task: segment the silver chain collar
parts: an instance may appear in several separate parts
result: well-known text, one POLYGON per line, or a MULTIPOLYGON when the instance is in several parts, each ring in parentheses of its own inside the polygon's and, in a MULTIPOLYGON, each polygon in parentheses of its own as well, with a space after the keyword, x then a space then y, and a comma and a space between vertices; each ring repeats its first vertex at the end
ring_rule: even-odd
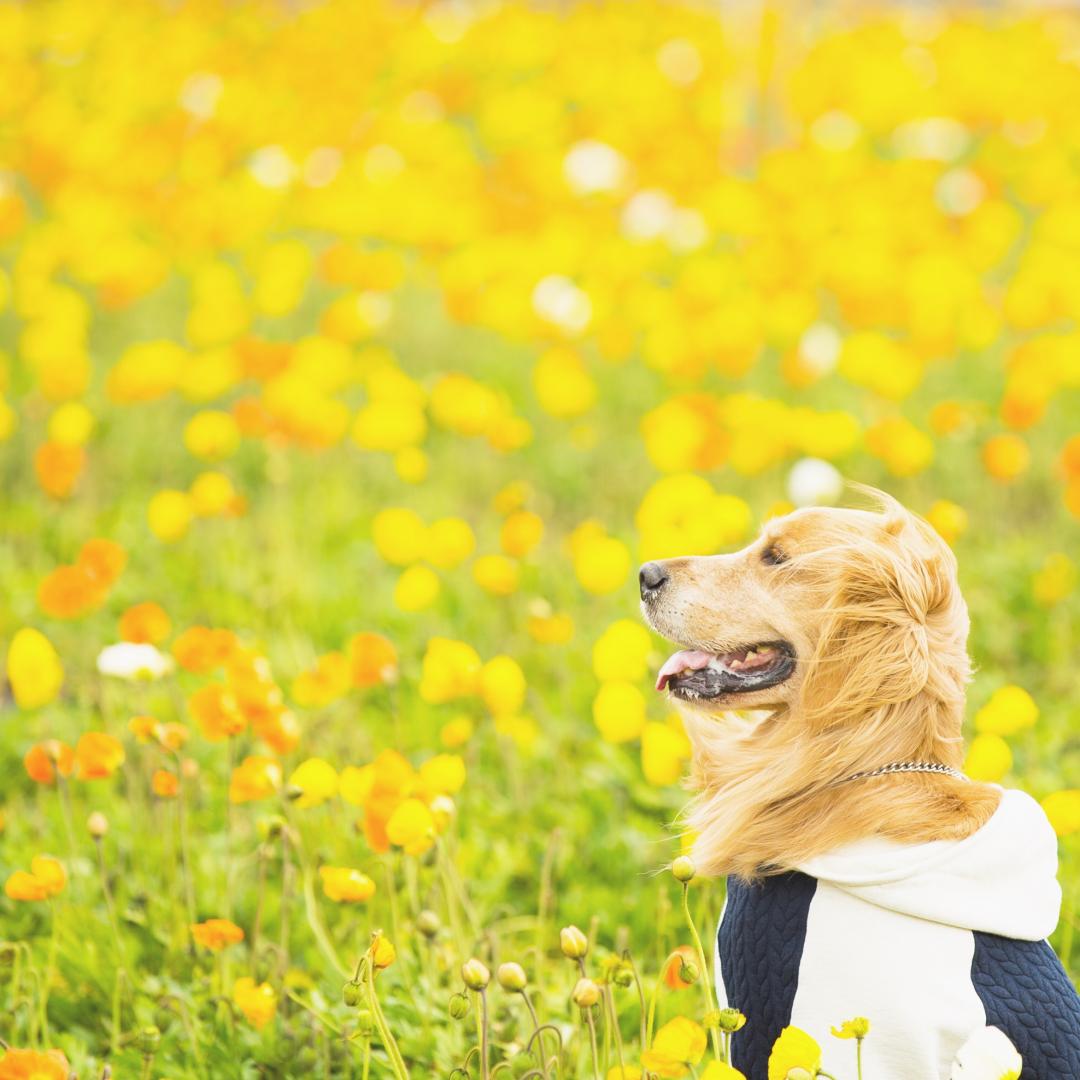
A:
POLYGON ((918 772, 942 774, 967 781, 967 777, 959 770, 941 763, 931 762, 893 762, 871 770, 859 772, 840 779, 834 782, 834 786, 862 779, 897 773, 907 773, 918 772))

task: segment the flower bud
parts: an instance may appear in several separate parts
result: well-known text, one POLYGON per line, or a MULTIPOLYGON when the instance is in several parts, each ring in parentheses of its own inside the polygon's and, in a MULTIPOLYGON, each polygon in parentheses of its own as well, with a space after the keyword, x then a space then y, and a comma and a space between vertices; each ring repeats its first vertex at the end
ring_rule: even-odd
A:
POLYGON ((453 1069, 449 1075, 449 1080, 470 1080, 470 1075, 467 1069, 463 1069, 459 1067, 453 1069))
POLYGON ((362 987, 359 981, 354 980, 344 985, 342 994, 344 1005, 351 1007, 356 1007, 363 1001, 363 992, 362 987))
POLYGON ((588 953, 588 940, 581 930, 575 926, 567 926, 560 931, 560 944, 561 950, 566 957, 573 960, 583 959, 588 953))
POLYGON ((91 836, 95 840, 99 840, 107 834, 109 827, 108 821, 104 814, 96 810, 88 816, 87 823, 87 829, 91 836))
POLYGON ((683 982, 690 984, 696 983, 700 975, 697 965, 692 961, 682 959, 679 975, 683 982))
POLYGON ((156 1026, 148 1025, 139 1030, 135 1040, 136 1046, 142 1054, 149 1057, 155 1054, 161 1043, 161 1032, 156 1026))
POLYGON ((581 1008, 587 1008, 597 1004, 600 998, 600 988, 594 981, 588 978, 582 978, 577 981, 572 994, 572 1001, 581 1008))
POLYGON ((467 996, 461 992, 457 992, 450 997, 449 1004, 449 1012, 451 1017, 458 1020, 465 1018, 469 1011, 470 1005, 467 996))
POLYGON ((611 981, 617 986, 621 988, 627 988, 633 985, 634 981, 633 972, 629 965, 623 963, 614 969, 611 975, 611 981))
POLYGON ((419 913, 416 924, 421 933, 428 939, 432 939, 438 934, 441 924, 438 915, 431 910, 425 909, 419 913))
POLYGON ((362 1036, 367 1037, 371 1035, 375 1027, 373 1015, 370 1009, 365 1007, 358 1009, 356 1018, 358 1025, 358 1029, 362 1036))
POLYGON ((671 867, 672 872, 677 881, 685 884, 692 880, 697 872, 691 859, 683 854, 674 860, 671 867))
POLYGON ((441 833, 447 828, 452 821, 455 811, 455 804, 449 796, 439 795, 432 800, 430 807, 437 831, 441 833))
POLYGON ((526 973, 520 964, 513 962, 508 962, 500 965, 497 971, 497 979, 502 988, 511 992, 520 992, 525 989, 527 981, 526 973))
POLYGON ((490 980, 490 973, 487 967, 479 960, 474 957, 462 964, 461 973, 464 982, 468 989, 476 991, 484 991, 490 980))
POLYGON ((718 1026, 722 1031, 732 1033, 739 1031, 746 1024, 746 1016, 736 1009, 728 1007, 721 1010, 718 1015, 718 1023, 714 1026, 718 1026))

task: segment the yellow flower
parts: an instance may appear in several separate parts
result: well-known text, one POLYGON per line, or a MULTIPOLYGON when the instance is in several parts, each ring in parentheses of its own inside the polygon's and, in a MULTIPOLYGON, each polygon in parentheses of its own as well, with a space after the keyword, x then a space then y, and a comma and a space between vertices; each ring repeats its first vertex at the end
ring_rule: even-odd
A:
POLYGON ((929 522, 948 544, 953 545, 957 539, 968 528, 968 513, 964 508, 948 500, 937 500, 930 508, 926 515, 929 522))
POLYGON ((1032 588, 1034 597, 1039 604, 1049 607, 1059 603, 1071 594, 1076 586, 1078 578, 1077 566, 1065 553, 1056 552, 1047 555, 1040 570, 1033 575, 1032 588))
POLYGON ((977 713, 974 720, 975 727, 981 733, 1005 736, 1013 735, 1024 729, 1034 726, 1039 712, 1038 707, 1028 692, 1016 685, 1008 685, 998 689, 977 713))
POLYGON ((683 775, 685 763, 690 758, 690 744, 677 714, 673 714, 667 723, 647 722, 641 733, 641 750, 642 770, 647 781, 654 786, 667 786, 677 783, 683 775))
POLYGON ((648 657, 652 647, 649 633, 640 622, 627 619, 621 619, 610 625, 596 642, 592 652, 592 662, 595 675, 601 681, 620 681, 637 682, 644 678, 648 671, 648 657))
POLYGON ((216 471, 206 471, 198 475, 192 483, 189 492, 191 510, 198 516, 205 517, 222 516, 237 510, 240 505, 235 488, 227 475, 216 471))
POLYGON ((700 1080, 746 1080, 745 1074, 726 1063, 714 1061, 709 1063, 704 1072, 700 1074, 700 1080))
POLYGON ((480 658, 473 647, 464 642, 438 637, 430 639, 422 663, 419 691, 421 698, 429 704, 440 704, 476 692, 481 671, 480 658))
POLYGON ((439 754, 425 761, 419 768, 419 780, 424 790, 432 795, 454 795, 463 788, 466 778, 466 769, 464 760, 459 755, 439 754))
POLYGON ((421 855, 430 849, 434 842, 436 827, 435 819, 427 805, 415 798, 408 798, 398 805, 391 815, 386 825, 386 834, 391 843, 404 849, 408 855, 421 855))
POLYGON ((320 866, 319 871, 324 893, 330 900, 341 903, 363 902, 371 898, 377 890, 374 881, 358 869, 346 867, 320 866))
POLYGON ((516 558, 522 558, 534 549, 542 538, 544 530, 543 520, 538 514, 524 510, 519 510, 507 516, 500 530, 500 545, 506 555, 516 558))
POLYGON ((277 996, 270 984, 265 982, 258 984, 250 977, 245 976, 236 980, 233 989, 233 1001, 251 1024, 259 1030, 273 1019, 276 1012, 277 996))
POLYGON ((590 529, 572 540, 574 571, 585 591, 598 595, 610 594, 622 587, 630 571, 631 561, 629 550, 622 542, 599 531, 590 529))
POLYGON ((300 792, 295 802, 298 807, 305 808, 319 805, 336 795, 338 791, 339 779, 336 770, 325 760, 318 758, 309 758, 298 766, 289 777, 289 785, 300 792))
POLYGON ((147 509, 147 519, 150 530, 158 539, 166 543, 172 543, 181 539, 188 531, 194 511, 191 497, 186 492, 175 490, 163 490, 152 496, 147 509))
POLYGON ((646 701, 640 690, 630 682, 614 681, 602 685, 593 702, 593 714, 594 720, 604 739, 613 743, 630 741, 640 736, 646 724, 646 701))
POLYGON ((458 565, 471 555, 475 547, 475 537, 469 524, 461 518, 448 517, 436 520, 428 529, 426 536, 425 557, 434 565, 444 569, 449 569, 458 565))
POLYGON ((851 1020, 843 1021, 839 1029, 832 1027, 831 1034, 837 1038, 846 1039, 860 1039, 865 1037, 870 1029, 870 1021, 863 1017, 856 1017, 851 1020))
POLYGON ((797 1027, 789 1026, 783 1029, 773 1046, 768 1063, 768 1080, 787 1080, 792 1070, 803 1069, 810 1080, 815 1076, 821 1065, 821 1049, 812 1037, 797 1027))
POLYGON ((1058 836, 1068 836, 1080 831, 1080 789, 1068 789, 1052 793, 1042 800, 1042 807, 1058 836))
POLYGON ((472 571, 474 580, 486 591, 496 596, 506 596, 512 594, 517 588, 519 577, 519 568, 517 562, 503 555, 492 554, 477 558, 473 564, 472 571))
MULTIPOLYGON (((678 1078, 688 1074, 690 1065, 696 1065, 704 1055, 707 1042, 706 1030, 693 1020, 680 1016, 665 1024, 656 1034, 651 1048, 642 1054, 642 1063, 645 1068, 663 1078, 678 1078)), ((774 1079, 770 1071, 770 1080, 774 1079)))
POLYGON ((25 709, 39 708, 53 701, 59 693, 64 677, 63 669, 57 652, 49 640, 38 630, 31 628, 22 628, 16 632, 9 646, 7 657, 7 674, 15 700, 19 707, 25 709))
POLYGON ((526 691, 526 680, 521 668, 513 658, 508 656, 496 656, 487 662, 480 671, 479 684, 479 692, 490 711, 496 715, 505 715, 519 712, 524 703, 526 691))
POLYGON ((405 569, 396 582, 393 593, 394 604, 403 612, 416 612, 431 606, 438 597, 441 587, 438 576, 428 566, 412 565, 405 569))
POLYGON ((973 739, 969 748, 963 771, 972 779, 988 782, 996 782, 1002 779, 1012 767, 1013 759, 1011 750, 1003 738, 996 734, 979 734, 973 739))
POLYGON ((83 446, 88 440, 95 425, 95 418, 89 409, 80 402, 66 402, 56 408, 49 417, 47 431, 49 439, 56 443, 67 446, 83 446))
POLYGON ((575 351, 565 347, 557 347, 542 355, 533 369, 533 387, 541 408, 554 417, 569 418, 578 416, 589 410, 595 403, 597 392, 596 385, 581 358, 575 351))
POLYGON ((472 737, 475 730, 475 725, 472 719, 464 714, 459 714, 444 724, 440 730, 440 740, 443 746, 450 748, 455 748, 465 745, 472 737))
POLYGON ((396 950, 393 944, 381 934, 376 934, 370 948, 373 966, 377 971, 387 968, 396 960, 396 950))
POLYGON ((404 508, 387 508, 376 514, 372 524, 372 536, 376 549, 382 558, 393 565, 406 566, 419 560, 423 555, 426 544, 426 527, 422 519, 414 511, 404 508))
POLYGON ((195 414, 184 428, 184 444, 192 455, 206 461, 219 461, 231 456, 235 453, 240 443, 240 430, 232 414, 219 410, 204 410, 195 414))

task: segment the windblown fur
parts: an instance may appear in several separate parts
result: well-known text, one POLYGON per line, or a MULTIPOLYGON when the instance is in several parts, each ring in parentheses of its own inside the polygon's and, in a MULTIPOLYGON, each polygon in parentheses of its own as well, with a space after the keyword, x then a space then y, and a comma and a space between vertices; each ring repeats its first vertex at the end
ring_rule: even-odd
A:
POLYGON ((682 710, 694 753, 689 784, 696 793, 684 823, 695 836, 694 857, 701 872, 751 878, 784 870, 842 844, 876 834, 908 843, 968 836, 987 821, 999 803, 1000 792, 991 786, 935 774, 902 774, 836 784, 846 776, 894 761, 933 761, 960 768, 964 757, 961 729, 970 664, 966 646, 969 623, 953 553, 931 526, 882 492, 864 488, 877 502, 873 510, 812 508, 770 521, 757 542, 735 555, 667 560, 668 595, 645 607, 648 620, 663 634, 695 648, 717 651, 779 637, 796 646, 796 674, 772 690, 685 705, 682 710), (784 553, 779 565, 764 565, 760 552, 772 548, 784 553), (755 709, 755 717, 732 715, 730 709, 755 709))

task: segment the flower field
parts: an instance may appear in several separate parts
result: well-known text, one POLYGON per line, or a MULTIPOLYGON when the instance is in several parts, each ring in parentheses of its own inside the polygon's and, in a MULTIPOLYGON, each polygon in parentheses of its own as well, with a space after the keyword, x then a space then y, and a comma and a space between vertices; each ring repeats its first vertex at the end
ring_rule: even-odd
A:
MULTIPOLYGON (((665 649, 638 618, 636 566, 645 559, 736 549, 792 506, 841 500, 841 476, 883 487, 930 520, 956 550, 972 619, 968 775, 1025 789, 1041 800, 1061 838, 1064 915, 1051 944, 1075 973, 1080 892, 1080 591, 1080 21, 1067 13, 780 4, 724 12, 699 3, 282 2, 47 0, 0 6, 0 821, 0 1078, 497 1077, 736 1080, 724 1058, 742 1018, 716 1013, 707 970, 725 886, 695 875, 677 824, 690 748, 676 713, 651 686, 665 649)), ((854 1076, 865 1020, 836 1016, 837 1037, 821 1047, 791 1028, 768 1077, 854 1076)))

